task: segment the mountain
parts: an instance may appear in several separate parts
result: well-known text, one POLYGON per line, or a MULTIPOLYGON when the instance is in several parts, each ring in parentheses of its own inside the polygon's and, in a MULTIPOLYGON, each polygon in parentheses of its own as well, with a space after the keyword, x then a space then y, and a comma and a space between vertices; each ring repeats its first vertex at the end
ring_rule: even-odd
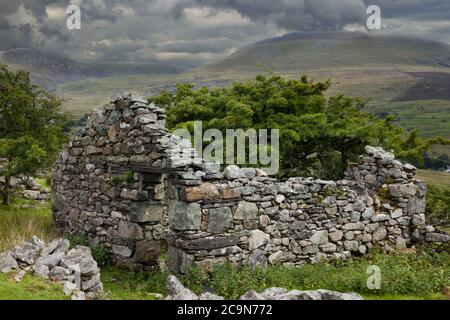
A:
POLYGON ((189 73, 214 74, 256 73, 271 70, 276 73, 304 72, 310 70, 352 68, 360 66, 368 67, 375 66, 396 66, 400 65, 413 66, 446 67, 450 69, 450 46, 439 42, 407 37, 383 35, 375 35, 358 32, 315 32, 311 33, 296 32, 272 38, 244 47, 225 59, 211 63, 189 71, 189 73))
POLYGON ((424 136, 444 135, 450 139, 450 45, 443 43, 417 38, 357 32, 293 32, 285 35, 264 40, 244 47, 224 59, 204 65, 175 76, 175 81, 188 81, 212 87, 228 85, 232 82, 253 79, 258 74, 269 75, 279 75, 289 78, 298 78, 304 74, 317 81, 332 79, 332 85, 328 91, 329 95, 343 94, 348 96, 368 99, 364 109, 383 117, 390 114, 397 115, 398 123, 408 130, 419 128, 424 136))
POLYGON ((44 52, 27 48, 19 48, 0 52, 0 62, 5 63, 13 70, 23 69, 29 71, 32 79, 35 83, 42 86, 47 89, 53 89, 57 84, 84 79, 100 77, 104 76, 104 72, 101 71, 84 64, 56 54, 44 52))
POLYGON ((57 54, 42 51, 28 48, 18 48, 0 52, 0 62, 7 64, 13 70, 23 69, 29 71, 32 80, 37 84, 51 91, 55 90, 57 86, 64 83, 88 79, 93 79, 111 76, 116 76, 140 74, 174 74, 185 70, 181 67, 155 62, 81 62, 70 59, 57 54))

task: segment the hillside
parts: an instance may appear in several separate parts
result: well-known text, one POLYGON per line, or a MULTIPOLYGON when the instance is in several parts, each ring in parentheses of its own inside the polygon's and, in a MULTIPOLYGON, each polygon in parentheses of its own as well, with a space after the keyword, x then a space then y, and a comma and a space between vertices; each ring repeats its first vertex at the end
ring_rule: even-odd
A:
POLYGON ((298 78, 305 73, 317 81, 331 79, 333 84, 328 95, 341 94, 369 99, 365 109, 381 116, 392 114, 397 115, 402 126, 407 129, 419 128, 424 136, 443 135, 450 138, 450 45, 433 41, 407 37, 368 34, 357 32, 317 32, 311 33, 295 32, 278 37, 268 39, 245 47, 226 58, 188 71, 176 76, 176 81, 192 81, 199 84, 224 85, 234 80, 252 79, 256 74, 279 75, 289 78, 298 78))
POLYGON ((352 68, 356 66, 370 67, 375 66, 391 66, 400 65, 438 67, 450 67, 450 46, 437 42, 413 38, 393 36, 370 35, 357 32, 341 32, 307 33, 297 32, 265 40, 243 48, 225 59, 205 65, 191 71, 191 73, 226 74, 258 73, 265 69, 269 69, 276 73, 304 72, 310 70, 324 70, 340 68, 352 68))
POLYGON ((23 69, 30 72, 32 80, 37 84, 47 89, 52 91, 56 89, 58 85, 70 82, 91 79, 96 79, 111 76, 136 75, 147 74, 174 74, 185 70, 178 66, 154 62, 79 62, 60 55, 27 48, 19 48, 0 52, 0 62, 6 64, 13 70, 23 69))
POLYGON ((96 77, 103 77, 105 73, 82 63, 54 54, 26 48, 21 48, 4 51, 0 53, 0 62, 5 63, 13 70, 22 69, 29 71, 33 81, 47 89, 53 89, 57 84, 89 78, 96 77))

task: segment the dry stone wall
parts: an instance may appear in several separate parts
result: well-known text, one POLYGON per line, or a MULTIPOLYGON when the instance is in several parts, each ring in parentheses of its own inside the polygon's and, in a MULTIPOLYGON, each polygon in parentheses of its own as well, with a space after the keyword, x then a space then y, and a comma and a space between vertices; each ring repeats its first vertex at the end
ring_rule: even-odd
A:
POLYGON ((284 263, 295 265, 306 263, 314 263, 321 259, 342 259, 355 255, 363 255, 376 244, 387 250, 406 248, 416 241, 448 241, 448 236, 436 233, 434 228, 425 224, 425 205, 426 187, 424 183, 414 179, 416 168, 395 160, 394 155, 379 148, 366 147, 367 155, 360 157, 359 163, 349 166, 344 181, 326 181, 309 178, 292 178, 283 182, 265 176, 255 169, 241 169, 233 165, 225 169, 223 180, 204 182, 197 186, 181 186, 177 187, 178 201, 197 209, 197 213, 193 215, 185 211, 185 215, 192 219, 187 223, 179 224, 181 212, 173 217, 169 216, 169 254, 172 271, 184 272, 187 266, 194 264, 210 269, 215 263, 229 261, 241 265, 247 264, 251 266, 284 263))
POLYGON ((137 96, 130 94, 120 97, 100 111, 95 111, 91 116, 88 126, 76 133, 59 157, 54 170, 52 180, 52 201, 54 222, 59 229, 66 233, 85 235, 92 245, 103 244, 112 254, 118 264, 126 268, 137 269, 156 264, 165 242, 167 207, 165 196, 165 179, 176 175, 176 170, 190 164, 180 161, 176 155, 185 150, 191 152, 190 143, 168 133, 165 127, 165 115, 161 109, 137 96))
POLYGON ((167 246, 170 271, 182 273, 190 266, 197 264, 209 270, 214 264, 227 261, 240 265, 294 264, 313 263, 321 259, 342 259, 355 255, 363 255, 375 244, 387 249, 404 248, 417 241, 448 241, 450 237, 425 224, 425 184, 414 179, 416 167, 396 161, 394 155, 379 148, 368 147, 357 163, 349 166, 344 181, 326 181, 309 178, 292 178, 284 182, 267 176, 262 170, 229 166, 222 171, 219 165, 205 163, 197 158, 189 142, 170 134, 164 127, 165 116, 162 110, 134 95, 124 95, 102 110, 94 112, 87 128, 78 132, 62 153, 54 170, 52 195, 55 224, 63 231, 74 234, 84 233, 92 244, 100 243, 109 249, 118 265, 135 270, 156 264, 161 253, 167 246), (180 153, 193 154, 192 160, 180 159, 180 153))

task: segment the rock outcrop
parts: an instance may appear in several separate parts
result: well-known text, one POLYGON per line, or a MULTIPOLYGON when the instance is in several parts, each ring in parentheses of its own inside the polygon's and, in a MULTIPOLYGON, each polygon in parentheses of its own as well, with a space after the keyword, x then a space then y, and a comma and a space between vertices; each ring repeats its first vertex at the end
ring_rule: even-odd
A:
POLYGON ((89 248, 82 246, 77 246, 71 249, 69 241, 64 239, 57 239, 52 241, 47 244, 35 236, 31 241, 27 241, 4 253, 0 254, 0 272, 5 273, 17 271, 15 278, 18 283, 26 273, 31 273, 40 277, 62 283, 63 287, 63 292, 75 300, 83 300, 87 298, 93 299, 103 292, 103 285, 100 279, 100 271, 93 257, 89 248))
MULTIPOLYGON (((239 300, 364 300, 361 296, 356 293, 343 293, 320 289, 321 290, 307 291, 303 291, 295 290, 289 291, 283 288, 269 288, 260 293, 258 293, 252 290, 247 292, 240 297, 239 300)), ((192 291, 184 287, 178 279, 174 276, 170 276, 167 280, 167 284, 166 286, 168 295, 164 300, 224 300, 224 298, 209 292, 202 293, 200 296, 195 295, 192 291)))

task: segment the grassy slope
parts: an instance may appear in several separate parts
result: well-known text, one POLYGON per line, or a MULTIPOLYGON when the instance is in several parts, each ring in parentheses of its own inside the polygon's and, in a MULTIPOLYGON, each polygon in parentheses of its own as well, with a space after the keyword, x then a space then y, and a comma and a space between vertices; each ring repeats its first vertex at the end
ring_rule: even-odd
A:
POLYGON ((429 184, 434 185, 440 187, 445 187, 450 188, 450 173, 439 172, 435 171, 423 170, 418 170, 417 178, 422 180, 428 183, 429 184))
POLYGON ((50 210, 50 204, 36 204, 23 200, 16 199, 13 204, 7 206, 3 205, 0 206, 0 252, 3 252, 17 244, 29 239, 33 236, 36 236, 47 241, 53 239, 55 235, 52 225, 50 210))
POLYGON ((152 83, 159 82, 163 83, 168 76, 166 75, 131 75, 127 76, 120 76, 108 77, 97 79, 76 81, 60 85, 55 93, 67 99, 62 106, 77 116, 83 115, 94 109, 100 108, 109 102, 123 92, 131 91, 136 92, 143 96, 147 96, 148 87, 152 83))

